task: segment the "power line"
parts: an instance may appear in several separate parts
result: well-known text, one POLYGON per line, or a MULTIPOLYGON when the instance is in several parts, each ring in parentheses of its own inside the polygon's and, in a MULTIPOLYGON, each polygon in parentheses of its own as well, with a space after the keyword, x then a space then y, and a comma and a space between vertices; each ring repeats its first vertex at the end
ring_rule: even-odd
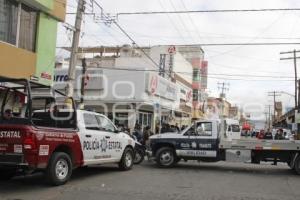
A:
POLYGON ((283 45, 299 45, 300 43, 300 42, 254 42, 250 43, 212 43, 194 44, 186 44, 188 45, 182 44, 174 44, 177 46, 210 46, 266 46, 283 45))
MULTIPOLYGON (((171 17, 167 14, 167 16, 169 20, 174 28, 178 33, 180 37, 181 37, 183 41, 186 41, 185 38, 181 32, 173 21, 171 17)), ((165 9, 161 1, 162 0, 158 0, 159 4, 163 10, 164 9, 165 9)))
MULTIPOLYGON (((218 73, 220 74, 214 73, 210 74, 209 73, 209 78, 211 75, 216 76, 226 76, 233 77, 235 76, 240 77, 244 77, 261 78, 265 77, 268 78, 275 78, 279 79, 286 78, 290 78, 292 77, 276 76, 267 76, 257 75, 239 74, 226 74, 218 73)), ((159 70, 155 69, 133 69, 117 67, 112 68, 110 67, 100 67, 103 69, 113 70, 128 71, 148 72, 159 72, 159 70)), ((190 75, 194 74, 191 72, 186 72, 174 71, 174 73, 190 75)), ((287 80, 290 81, 292 81, 292 79, 287 80)))
POLYGON ((219 9, 211 10, 195 10, 177 11, 152 11, 134 12, 127 12, 117 13, 117 18, 121 15, 146 15, 165 14, 176 14, 195 13, 218 13, 222 12, 222 13, 241 12, 265 12, 284 11, 299 11, 300 9, 300 8, 266 8, 262 9, 223 9, 217 10, 219 9))
POLYGON ((144 55, 158 68, 159 68, 159 65, 146 53, 144 49, 142 49, 130 35, 118 24, 116 20, 115 20, 109 16, 103 13, 103 9, 104 10, 102 6, 95 0, 93 1, 98 7, 99 8, 100 8, 102 12, 102 17, 103 17, 107 20, 111 22, 118 27, 125 36, 140 50, 141 50, 144 55))
MULTIPOLYGON (((179 20, 183 26, 183 27, 185 30, 189 30, 186 25, 184 21, 181 16, 182 15, 178 15, 179 19, 179 20)), ((170 3, 174 10, 175 12, 176 10, 175 6, 172 1, 173 0, 169 0, 170 3)), ((187 31, 191 38, 193 38, 192 34, 188 31, 187 31)))

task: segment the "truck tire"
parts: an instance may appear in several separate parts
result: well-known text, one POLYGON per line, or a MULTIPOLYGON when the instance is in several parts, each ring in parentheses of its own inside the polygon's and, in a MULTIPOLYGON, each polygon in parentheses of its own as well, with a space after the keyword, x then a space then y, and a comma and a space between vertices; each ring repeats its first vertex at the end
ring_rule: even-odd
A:
POLYGON ((296 173, 296 174, 300 175, 300 155, 298 155, 295 161, 294 165, 294 169, 293 169, 296 173))
POLYGON ((9 180, 15 176, 16 174, 16 170, 0 169, 0 181, 5 181, 9 180))
POLYGON ((70 178, 72 174, 72 163, 69 155, 65 153, 61 152, 54 152, 51 158, 47 168, 46 174, 48 182, 52 185, 57 186, 65 184, 70 178))
POLYGON ((120 162, 119 163, 119 169, 123 171, 126 171, 131 169, 133 165, 134 155, 133 150, 131 148, 127 147, 124 151, 120 162))
POLYGON ((133 163, 135 164, 139 164, 143 162, 144 160, 144 158, 145 156, 143 151, 139 149, 136 149, 133 163))
POLYGON ((158 149, 155 156, 157 165, 160 167, 164 168, 173 167, 176 163, 178 159, 173 148, 167 147, 163 147, 159 149, 158 149))

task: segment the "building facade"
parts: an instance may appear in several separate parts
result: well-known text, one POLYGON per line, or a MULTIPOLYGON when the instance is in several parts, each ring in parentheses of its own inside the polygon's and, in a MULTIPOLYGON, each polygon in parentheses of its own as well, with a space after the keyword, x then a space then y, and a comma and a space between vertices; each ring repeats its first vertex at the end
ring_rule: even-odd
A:
POLYGON ((192 112, 192 118, 195 120, 199 119, 204 117, 204 114, 203 105, 206 100, 207 93, 206 95, 207 84, 208 62, 204 60, 204 52, 201 46, 196 45, 194 46, 182 46, 178 47, 178 50, 183 56, 186 60, 188 62, 192 65, 192 99, 193 103, 192 112))
MULTIPOLYGON (((84 103, 86 109, 89 109, 107 114, 116 124, 127 126, 131 129, 138 123, 143 127, 150 126, 154 132, 155 128, 165 123, 181 126, 190 124, 192 115, 193 104, 192 99, 193 68, 190 62, 177 50, 170 55, 170 47, 174 50, 174 46, 157 46, 144 48, 144 49, 154 62, 160 63, 160 67, 157 66, 138 49, 126 45, 121 48, 119 47, 103 49, 105 47, 79 49, 79 51, 86 54, 79 57, 86 56, 88 80, 86 86, 86 91, 84 103), (89 53, 95 54, 91 57, 87 57, 89 53), (94 72, 88 70, 101 70, 94 72), (100 83, 95 83, 100 80, 100 83)), ((56 69, 55 82, 64 82, 67 78, 67 61, 64 68, 61 63, 56 65, 60 67, 56 69)), ((82 68, 79 67, 76 74, 79 77, 82 68)), ((81 78, 76 79, 77 85, 80 85, 81 78)), ((75 94, 78 94, 78 87, 76 88, 75 94)), ((74 98, 80 100, 79 95, 74 98)), ((77 64, 81 65, 80 59, 77 64)))
POLYGON ((13 0, 0 0, 0 17, 1 21, 0 26, 0 75, 15 78, 29 78, 33 76, 37 77, 40 83, 50 84, 52 82, 55 62, 55 56, 57 32, 57 23, 65 20, 66 0, 13 0))
POLYGON ((232 109, 230 102, 227 101, 222 98, 208 97, 206 107, 206 117, 209 118, 232 118, 231 115, 231 107, 232 109))

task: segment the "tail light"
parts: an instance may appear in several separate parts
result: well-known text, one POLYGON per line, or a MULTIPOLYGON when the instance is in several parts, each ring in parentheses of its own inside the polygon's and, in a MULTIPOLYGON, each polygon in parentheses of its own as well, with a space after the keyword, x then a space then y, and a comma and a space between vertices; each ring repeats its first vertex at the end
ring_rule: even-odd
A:
POLYGON ((26 133, 26 134, 23 141, 23 146, 25 150, 32 150, 37 148, 36 139, 35 134, 31 133, 26 133))

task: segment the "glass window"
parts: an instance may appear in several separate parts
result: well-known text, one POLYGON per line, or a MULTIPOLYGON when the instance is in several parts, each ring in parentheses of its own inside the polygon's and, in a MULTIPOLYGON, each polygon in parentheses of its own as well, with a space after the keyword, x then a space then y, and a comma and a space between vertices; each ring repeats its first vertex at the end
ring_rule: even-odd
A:
POLYGON ((147 114, 143 114, 143 126, 147 126, 147 114))
POLYGON ((211 136, 212 134, 212 123, 210 122, 199 122, 198 124, 197 122, 197 127, 196 129, 197 135, 204 136, 211 136))
POLYGON ((100 124, 100 129, 103 130, 113 132, 115 132, 116 128, 115 130, 115 127, 110 120, 102 116, 96 116, 100 124))
POLYGON ((18 43, 18 47, 32 51, 36 50, 35 49, 35 42, 36 28, 37 16, 37 12, 30 8, 22 4, 21 15, 20 19, 19 38, 18 43))
POLYGON ((23 4, 21 4, 14 0, 0 0, 0 40, 17 46, 17 47, 25 49, 30 51, 34 51, 35 49, 36 25, 37 27, 37 12, 31 8, 23 4))
POLYGON ((198 89, 193 89, 193 101, 198 101, 199 97, 199 93, 198 89))
POLYGON ((152 114, 148 114, 148 126, 152 127, 151 126, 152 122, 152 114))
POLYGON ((96 115, 86 113, 83 115, 84 119, 85 127, 86 129, 95 130, 100 130, 98 122, 95 116, 96 115))
POLYGON ((200 81, 200 69, 193 69, 193 81, 200 81))
POLYGON ((139 113, 139 118, 138 123, 141 124, 142 124, 143 120, 142 122, 143 118, 143 114, 141 113, 139 113))
POLYGON ((0 0, 0 40, 11 44, 16 45, 17 26, 18 24, 18 4, 16 1, 12 0, 0 0))
POLYGON ((183 131, 185 132, 184 135, 186 136, 195 135, 195 130, 194 126, 190 126, 192 127, 188 127, 183 131))

